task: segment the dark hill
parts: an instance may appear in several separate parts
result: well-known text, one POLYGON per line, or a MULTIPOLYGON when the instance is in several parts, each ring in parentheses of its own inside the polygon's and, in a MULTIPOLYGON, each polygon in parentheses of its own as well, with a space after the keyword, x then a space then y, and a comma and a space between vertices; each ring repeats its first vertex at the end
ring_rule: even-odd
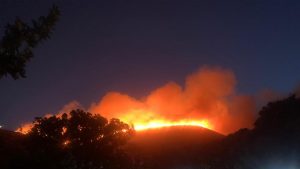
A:
POLYGON ((211 130, 205 128, 189 126, 178 126, 174 127, 166 127, 158 129, 153 129, 142 131, 137 132, 129 144, 129 148, 131 152, 133 152, 135 156, 139 157, 143 162, 144 167, 155 168, 163 168, 165 169, 177 167, 183 167, 194 166, 201 163, 202 166, 209 157, 208 151, 212 144, 221 140, 224 136, 211 130))
POLYGON ((22 134, 15 132, 7 130, 0 129, 0 148, 1 152, 5 152, 4 150, 8 149, 13 150, 21 149, 23 147, 20 144, 22 143, 25 137, 22 134))
POLYGON ((7 168, 7 165, 8 167, 10 161, 17 161, 21 156, 25 156, 26 155, 24 146, 25 136, 19 133, 18 133, 11 131, 0 129, 0 158, 1 166, 0 168, 7 168))

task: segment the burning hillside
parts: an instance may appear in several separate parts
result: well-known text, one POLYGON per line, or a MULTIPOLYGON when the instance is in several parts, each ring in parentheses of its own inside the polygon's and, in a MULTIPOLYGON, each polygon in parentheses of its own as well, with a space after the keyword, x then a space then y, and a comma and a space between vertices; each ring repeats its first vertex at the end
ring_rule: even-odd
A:
POLYGON ((142 99, 137 99, 128 95, 117 92, 109 92, 97 103, 92 104, 89 111, 95 113, 100 113, 104 116, 110 118, 120 118, 121 120, 134 125, 137 130, 162 127, 167 126, 186 125, 199 126, 215 130, 221 133, 226 134, 234 131, 242 127, 251 127, 254 120, 254 114, 255 108, 253 100, 249 96, 238 95, 235 90, 236 80, 234 75, 231 71, 218 68, 209 68, 205 67, 186 77, 185 85, 181 86, 174 82, 170 82, 152 91, 149 95, 142 99))
MULTIPOLYGON (((151 128, 158 128, 172 126, 199 126, 214 130, 220 133, 227 134, 244 127, 250 128, 254 120, 254 115, 255 107, 254 102, 251 97, 237 94, 235 89, 236 81, 234 74, 230 71, 225 69, 204 67, 186 77, 184 87, 174 82, 170 82, 154 90, 147 96, 141 99, 138 99, 122 93, 116 92, 109 92, 98 102, 91 105, 88 109, 91 113, 98 113, 107 118, 117 118, 129 124, 133 125, 136 130, 145 130, 151 128)), ((65 106, 61 112, 68 112, 73 109, 82 108, 78 102, 72 102, 65 106)), ((30 125, 25 125, 21 132, 26 133, 30 125)))

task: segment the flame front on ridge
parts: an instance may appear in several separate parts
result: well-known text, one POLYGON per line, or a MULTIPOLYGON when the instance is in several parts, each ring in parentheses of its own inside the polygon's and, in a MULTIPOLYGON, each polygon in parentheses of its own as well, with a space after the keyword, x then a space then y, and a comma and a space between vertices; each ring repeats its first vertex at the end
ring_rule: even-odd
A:
POLYGON ((212 129, 212 127, 207 120, 197 121, 184 121, 186 120, 172 122, 168 121, 160 120, 155 120, 147 123, 136 123, 134 126, 135 130, 139 131, 144 130, 158 128, 168 127, 175 126, 194 126, 203 127, 208 129, 212 129))
POLYGON ((134 129, 137 131, 145 130, 150 129, 167 127, 176 126, 196 126, 214 130, 214 129, 213 125, 208 121, 210 120, 204 119, 200 120, 200 119, 176 119, 170 120, 172 119, 164 118, 159 116, 158 117, 159 113, 155 113, 151 111, 143 110, 132 110, 127 113, 122 113, 122 116, 119 117, 121 120, 129 124, 133 125, 134 129))

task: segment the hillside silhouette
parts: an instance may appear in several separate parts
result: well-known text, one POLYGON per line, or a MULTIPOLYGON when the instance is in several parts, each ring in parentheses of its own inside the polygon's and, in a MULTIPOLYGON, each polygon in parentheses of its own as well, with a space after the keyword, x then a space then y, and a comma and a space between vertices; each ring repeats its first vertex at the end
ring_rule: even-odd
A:
POLYGON ((208 129, 196 126, 173 126, 171 127, 166 127, 141 131, 137 132, 133 138, 129 142, 129 150, 135 157, 139 157, 145 163, 143 167, 154 168, 166 168, 183 167, 186 165, 202 165, 207 160, 208 156, 207 152, 209 145, 216 143, 224 138, 225 136, 208 129))
POLYGON ((11 131, 0 129, 0 158, 1 166, 0 168, 10 168, 12 162, 16 162, 17 160, 19 163, 19 159, 25 159, 26 153, 25 142, 25 138, 27 138, 23 135, 22 134, 11 131))

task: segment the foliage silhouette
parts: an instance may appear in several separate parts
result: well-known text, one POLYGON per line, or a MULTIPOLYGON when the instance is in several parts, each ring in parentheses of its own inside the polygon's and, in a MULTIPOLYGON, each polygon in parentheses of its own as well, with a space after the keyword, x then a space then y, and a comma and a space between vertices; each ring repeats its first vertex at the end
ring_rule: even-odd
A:
POLYGON ((8 24, 4 33, 4 35, 0 42, 0 79, 5 76, 11 75, 10 76, 15 79, 24 78, 26 77, 26 70, 25 72, 26 65, 34 55, 32 50, 37 47, 42 41, 49 39, 55 25, 60 15, 60 12, 57 6, 53 5, 48 15, 46 16, 42 16, 35 20, 32 20, 32 24, 27 24, 23 22, 20 18, 17 18, 13 24, 8 24))
MULTIPOLYGON (((218 168, 218 165, 222 164, 223 168, 238 169, 238 168, 245 169, 256 169, 267 168, 271 165, 282 165, 277 162, 283 163, 287 167, 289 165, 295 165, 291 163, 296 163, 300 164, 300 98, 295 95, 291 95, 290 97, 270 103, 263 107, 259 113, 259 116, 254 125, 254 129, 242 129, 237 132, 230 135, 222 141, 224 142, 215 148, 220 150, 215 156, 219 159, 221 158, 220 162, 212 164, 218 168)), ((300 166, 292 166, 295 167, 300 167, 300 166)))
POLYGON ((79 110, 74 110, 67 114, 55 115, 48 117, 36 118, 33 126, 29 133, 25 135, 26 139, 22 141, 23 148, 10 161, 7 161, 7 169, 23 168, 38 169, 42 168, 47 169, 91 169, 121 169, 132 168, 133 165, 132 160, 126 153, 123 147, 132 136, 134 132, 133 128, 117 119, 112 119, 109 121, 100 115, 96 115, 77 109, 79 110), (18 163, 13 162, 18 160, 18 163))

